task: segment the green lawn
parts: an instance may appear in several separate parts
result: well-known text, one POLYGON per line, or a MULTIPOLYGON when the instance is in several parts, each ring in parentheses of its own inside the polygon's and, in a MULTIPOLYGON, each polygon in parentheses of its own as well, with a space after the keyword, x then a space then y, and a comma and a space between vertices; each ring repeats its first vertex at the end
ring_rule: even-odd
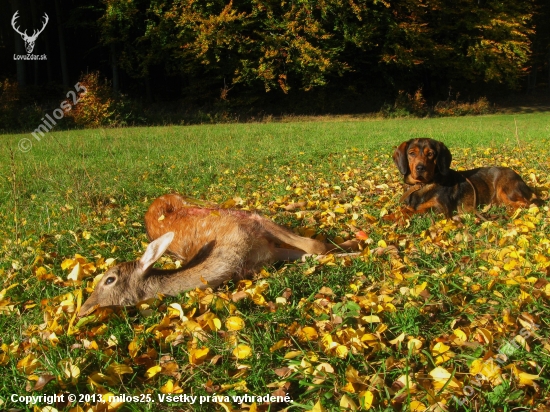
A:
MULTIPOLYGON (((550 187, 549 170, 550 115, 534 114, 428 119, 314 119, 307 121, 50 132, 39 143, 29 134, 0 136, 0 344, 0 409, 17 408, 31 410, 33 406, 11 401, 11 395, 102 394, 148 396, 157 403, 125 402, 119 410, 324 410, 364 405, 372 410, 421 410, 437 404, 460 410, 493 411, 545 404, 550 387, 548 329, 550 288, 545 281, 550 263, 550 213, 547 208, 525 210, 511 218, 502 210, 490 210, 491 222, 481 222, 469 215, 454 223, 434 214, 414 218, 406 228, 381 220, 381 215, 396 209, 402 191, 399 174, 390 157, 396 144, 413 137, 430 137, 445 142, 453 152, 453 168, 471 168, 483 165, 509 165, 547 200, 550 187), (193 291, 155 303, 150 311, 104 311, 80 324, 72 317, 79 300, 87 298, 93 277, 103 272, 109 257, 121 261, 138 257, 147 241, 141 219, 153 198, 173 191, 219 203, 234 199, 238 207, 255 209, 303 234, 348 239, 361 229, 368 237, 364 247, 396 246, 398 253, 375 256, 365 252, 362 257, 328 259, 268 267, 251 282, 231 283, 213 293, 193 291), (231 396, 274 394, 288 394, 294 403, 239 405, 231 396), (196 402, 160 402, 159 394, 197 395, 196 402), (78 261, 88 276, 80 285, 66 279, 78 261), (309 201, 304 211, 284 212, 284 206, 303 200, 309 201), (23 154, 16 146, 23 137, 34 142, 31 151, 23 154), (240 359, 233 353, 238 343, 253 350, 240 359), (243 329, 233 331, 228 318, 243 318, 243 329), (246 289, 248 298, 233 302, 232 295, 246 289), (226 405, 213 402, 213 395, 230 397, 226 405), (183 320, 171 303, 181 304, 183 320)), ((83 398, 79 406, 86 411, 96 404, 93 398, 83 398)), ((78 405, 56 404, 59 411, 78 405)), ((173 264, 168 257, 160 263, 168 268, 173 264)))

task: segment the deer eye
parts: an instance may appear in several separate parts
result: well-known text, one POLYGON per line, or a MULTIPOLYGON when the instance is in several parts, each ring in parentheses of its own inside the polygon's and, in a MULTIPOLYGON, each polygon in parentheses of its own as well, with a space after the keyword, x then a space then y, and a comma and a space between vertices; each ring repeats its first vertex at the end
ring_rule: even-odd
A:
POLYGON ((115 282, 116 278, 112 276, 111 276, 106 279, 105 284, 106 285, 113 284, 111 283, 115 282))

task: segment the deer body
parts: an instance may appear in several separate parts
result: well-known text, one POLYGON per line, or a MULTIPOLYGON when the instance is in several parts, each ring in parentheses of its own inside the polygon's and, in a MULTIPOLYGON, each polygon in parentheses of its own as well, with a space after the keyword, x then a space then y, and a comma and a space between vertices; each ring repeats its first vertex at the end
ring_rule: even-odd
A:
MULTIPOLYGON (((107 271, 92 294, 82 307, 79 314, 83 316, 97 306, 131 305, 160 294, 175 295, 186 290, 210 287, 214 288, 235 276, 241 277, 277 260, 295 260, 307 254, 324 254, 332 250, 335 246, 297 235, 255 213, 229 209, 197 207, 179 194, 163 195, 154 201, 145 215, 145 223, 147 234, 152 241, 139 261, 122 263, 107 271), (152 267, 165 251, 169 251, 184 262, 182 268, 173 270, 159 270, 152 267), (284 243, 297 249, 280 248, 284 243)), ((356 242, 351 241, 339 246, 348 249, 356 248, 356 242)))

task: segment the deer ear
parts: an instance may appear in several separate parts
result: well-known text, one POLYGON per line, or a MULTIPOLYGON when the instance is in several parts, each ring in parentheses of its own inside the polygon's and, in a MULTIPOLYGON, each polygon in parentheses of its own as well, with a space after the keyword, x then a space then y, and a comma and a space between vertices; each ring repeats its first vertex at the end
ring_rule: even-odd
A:
POLYGON ((144 271, 151 267, 163 254, 167 250, 171 243, 174 237, 174 232, 168 232, 152 242, 148 246, 142 257, 140 258, 139 263, 140 266, 144 271))
POLYGON ((395 150, 393 154, 393 158, 394 162, 402 175, 408 175, 410 172, 408 160, 407 155, 407 150, 410 140, 400 144, 395 150))

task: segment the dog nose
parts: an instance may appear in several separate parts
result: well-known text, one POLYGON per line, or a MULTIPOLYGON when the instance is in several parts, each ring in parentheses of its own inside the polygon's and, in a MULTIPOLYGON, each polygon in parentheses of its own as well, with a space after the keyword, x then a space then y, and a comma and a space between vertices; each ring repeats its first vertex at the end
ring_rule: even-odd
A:
POLYGON ((415 168, 417 172, 421 172, 425 170, 425 166, 422 164, 417 164, 415 168))

